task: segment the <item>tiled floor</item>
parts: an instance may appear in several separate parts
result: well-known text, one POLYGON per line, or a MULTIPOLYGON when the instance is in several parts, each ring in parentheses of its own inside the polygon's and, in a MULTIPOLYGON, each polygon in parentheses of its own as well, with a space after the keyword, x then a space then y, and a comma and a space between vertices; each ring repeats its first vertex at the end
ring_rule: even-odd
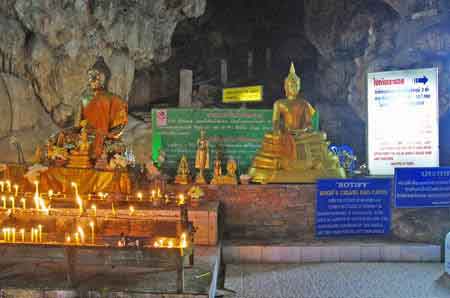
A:
POLYGON ((247 298, 357 298, 449 298, 450 294, 449 281, 442 278, 443 270, 443 264, 439 263, 319 263, 315 264, 279 265, 226 265, 226 289, 234 290, 237 294, 229 297, 247 298))

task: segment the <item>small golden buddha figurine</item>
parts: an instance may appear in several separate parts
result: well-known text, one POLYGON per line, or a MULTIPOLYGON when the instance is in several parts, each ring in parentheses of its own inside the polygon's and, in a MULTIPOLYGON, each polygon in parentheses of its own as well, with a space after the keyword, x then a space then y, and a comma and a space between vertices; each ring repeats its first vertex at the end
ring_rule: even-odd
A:
POLYGON ((222 173, 222 163, 220 158, 221 154, 219 150, 218 151, 216 147, 216 156, 214 162, 214 172, 213 177, 210 183, 211 184, 223 184, 221 183, 222 173))
POLYGON ((198 184, 206 184, 206 181, 204 175, 204 171, 205 169, 209 169, 209 143, 206 137, 206 134, 204 130, 200 130, 200 136, 198 140, 197 141, 197 147, 195 163, 195 167, 198 171, 195 179, 195 183, 198 184))
POLYGON ((237 162, 232 158, 231 158, 227 161, 226 170, 227 168, 227 173, 223 178, 223 184, 230 184, 234 185, 238 184, 238 181, 236 173, 237 167, 237 162))
POLYGON ((87 121, 82 121, 81 124, 82 129, 81 130, 78 145, 78 147, 70 152, 68 167, 81 168, 91 168, 92 166, 89 155, 89 151, 90 145, 88 139, 88 135, 86 125, 87 127, 87 121))
POLYGON ((177 175, 175 178, 175 184, 180 184, 185 185, 191 183, 189 167, 187 157, 184 155, 183 155, 180 160, 177 171, 177 175))
POLYGON ((296 75, 294 65, 291 64, 290 71, 284 82, 284 87, 287 98, 278 100, 274 103, 273 114, 273 131, 265 134, 261 148, 255 157, 249 170, 249 174, 254 182, 265 183, 296 183, 315 182, 317 178, 338 177, 345 178, 345 171, 340 166, 338 157, 328 150, 327 133, 314 130, 313 125, 315 110, 301 95, 299 99, 300 83, 300 78, 296 75))

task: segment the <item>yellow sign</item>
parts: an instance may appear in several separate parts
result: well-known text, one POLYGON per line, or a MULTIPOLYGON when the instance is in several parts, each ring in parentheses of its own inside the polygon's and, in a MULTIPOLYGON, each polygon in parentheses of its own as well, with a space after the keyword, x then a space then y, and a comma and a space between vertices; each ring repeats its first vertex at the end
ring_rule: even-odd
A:
POLYGON ((233 88, 223 88, 223 103, 228 103, 251 102, 257 102, 262 100, 263 90, 263 86, 260 85, 256 86, 241 87, 233 88))

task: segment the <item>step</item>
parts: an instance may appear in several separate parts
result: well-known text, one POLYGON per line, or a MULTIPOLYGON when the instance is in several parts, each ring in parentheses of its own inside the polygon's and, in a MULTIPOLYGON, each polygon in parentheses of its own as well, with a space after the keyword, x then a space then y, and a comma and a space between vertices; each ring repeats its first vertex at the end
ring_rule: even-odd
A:
POLYGON ((294 264, 320 262, 441 262, 441 246, 432 244, 414 243, 364 242, 353 241, 351 242, 316 242, 308 242, 283 245, 277 244, 273 245, 269 244, 241 244, 225 243, 223 249, 223 258, 225 263, 234 264, 294 264))

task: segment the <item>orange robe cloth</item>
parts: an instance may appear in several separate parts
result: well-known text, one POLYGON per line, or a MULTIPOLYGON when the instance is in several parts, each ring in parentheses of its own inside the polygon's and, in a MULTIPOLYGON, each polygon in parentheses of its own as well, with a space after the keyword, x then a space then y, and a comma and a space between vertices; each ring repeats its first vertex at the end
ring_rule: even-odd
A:
POLYGON ((83 108, 83 119, 87 120, 89 127, 95 128, 95 139, 92 148, 96 158, 100 157, 102 153, 104 145, 104 140, 108 137, 108 133, 114 128, 121 125, 126 125, 128 122, 128 106, 126 102, 116 95, 103 91, 97 91, 94 96, 87 106, 83 108))

